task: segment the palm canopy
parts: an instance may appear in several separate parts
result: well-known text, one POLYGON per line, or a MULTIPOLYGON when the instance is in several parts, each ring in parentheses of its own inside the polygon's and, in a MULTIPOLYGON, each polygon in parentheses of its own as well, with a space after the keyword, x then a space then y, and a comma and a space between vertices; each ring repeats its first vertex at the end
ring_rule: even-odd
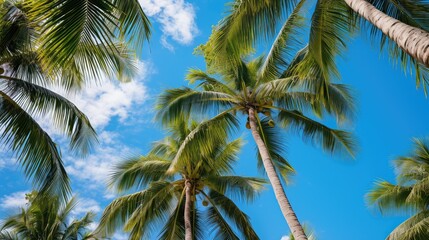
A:
POLYGON ((387 239, 398 240, 412 239, 421 240, 429 238, 429 207, 429 184, 429 144, 428 140, 415 139, 414 144, 414 150, 410 156, 402 157, 397 158, 394 163, 397 171, 397 184, 393 184, 386 181, 381 181, 377 182, 373 190, 367 194, 369 202, 379 207, 381 211, 392 210, 410 210, 416 213, 397 227, 390 233, 387 239))
POLYGON ((31 194, 27 194, 28 206, 22 209, 20 213, 9 217, 2 221, 0 228, 0 239, 11 240, 19 239, 50 240, 73 240, 96 239, 94 235, 88 231, 89 225, 93 222, 92 220, 95 215, 90 212, 80 219, 71 219, 72 212, 77 203, 76 199, 74 197, 64 205, 57 197, 45 195, 36 197, 36 192, 32 192, 31 194))
POLYGON ((257 178, 236 176, 232 175, 232 166, 235 162, 242 143, 240 139, 230 141, 218 134, 226 126, 221 123, 215 126, 205 127, 189 142, 172 169, 171 166, 179 151, 181 145, 187 138, 192 130, 200 126, 195 122, 190 123, 182 120, 170 125, 170 135, 161 141, 154 143, 153 148, 147 155, 125 161, 116 167, 111 177, 110 185, 120 193, 137 188, 138 192, 130 194, 117 198, 105 209, 98 230, 104 235, 113 233, 118 227, 123 226, 123 230, 130 233, 130 239, 145 239, 162 227, 157 239, 185 239, 184 215, 185 207, 185 190, 187 182, 191 183, 192 198, 191 216, 193 239, 206 239, 210 236, 222 239, 259 239, 257 235, 252 228, 248 216, 240 210, 230 197, 252 201, 263 187, 264 181, 257 178), (204 234, 208 227, 211 231, 210 235, 204 234), (202 150, 199 146, 206 146, 202 150))
MULTIPOLYGON (((293 76, 283 76, 273 73, 267 74, 268 69, 276 69, 272 66, 281 60, 269 56, 265 58, 261 57, 251 61, 242 60, 240 66, 236 69, 232 69, 227 66, 223 70, 216 69, 217 76, 221 76, 223 80, 219 80, 205 72, 197 69, 191 69, 187 77, 190 83, 198 83, 194 89, 188 87, 167 90, 161 95, 157 104, 158 109, 157 118, 166 124, 185 114, 195 113, 201 115, 211 114, 212 118, 202 123, 204 125, 209 125, 216 121, 222 120, 226 122, 236 123, 240 114, 247 116, 249 108, 254 108, 260 114, 258 118, 259 130, 271 152, 272 157, 279 162, 275 165, 283 167, 278 172, 284 173, 291 169, 286 160, 281 157, 282 141, 279 141, 279 130, 276 126, 300 131, 303 137, 331 152, 339 152, 344 151, 354 155, 354 146, 351 136, 347 132, 330 128, 305 115, 310 111, 321 117, 326 113, 332 113, 340 121, 346 120, 353 112, 352 98, 349 89, 344 85, 332 83, 326 86, 332 94, 329 99, 320 99, 315 93, 314 84, 299 80, 293 76)), ((234 123, 229 126, 235 127, 234 123)))
POLYGON ((61 157, 59 148, 45 130, 38 124, 37 119, 46 118, 50 119, 55 127, 70 138, 70 149, 79 154, 85 154, 90 151, 96 141, 96 134, 87 117, 70 101, 58 94, 48 89, 60 77, 65 79, 63 84, 68 85, 69 76, 74 76, 82 70, 71 66, 56 66, 64 72, 54 76, 45 69, 39 60, 39 48, 36 41, 39 36, 36 23, 31 21, 24 3, 19 1, 4 1, 0 7, 0 14, 3 19, 0 23, 0 113, 0 127, 2 131, 0 139, 4 145, 16 153, 18 161, 23 168, 27 177, 32 178, 34 184, 38 191, 55 195, 58 194, 64 201, 70 194, 69 181, 61 157))
MULTIPOLYGON (((230 8, 227 14, 214 29, 212 36, 206 44, 210 51, 227 57, 216 58, 219 63, 227 61, 231 64, 236 64, 241 55, 252 51, 255 43, 273 38, 276 34, 276 30, 289 24, 285 18, 288 14, 297 13, 304 20, 301 25, 294 28, 302 34, 308 32, 308 45, 300 47, 305 51, 299 65, 294 68, 294 72, 304 79, 310 72, 316 72, 328 82, 332 78, 339 78, 339 73, 335 61, 337 57, 342 55, 347 45, 360 23, 364 29, 368 29, 373 42, 379 42, 381 51, 388 53, 395 63, 400 62, 406 72, 411 72, 416 78, 416 86, 424 86, 425 92, 429 81, 428 69, 406 53, 377 28, 362 18, 355 12, 351 10, 345 1, 331 0, 319 0, 312 6, 306 5, 307 0, 294 0, 290 1, 282 0, 269 1, 237 0, 230 3, 230 8), (311 8, 312 14, 306 14, 311 8), (312 16, 306 20, 304 16, 312 16)), ((410 26, 429 31, 429 5, 426 1, 390 0, 366 0, 371 4, 388 15, 410 26)), ((290 44, 282 47, 286 48, 291 46, 290 44)), ((281 36, 277 35, 276 40, 281 36)))

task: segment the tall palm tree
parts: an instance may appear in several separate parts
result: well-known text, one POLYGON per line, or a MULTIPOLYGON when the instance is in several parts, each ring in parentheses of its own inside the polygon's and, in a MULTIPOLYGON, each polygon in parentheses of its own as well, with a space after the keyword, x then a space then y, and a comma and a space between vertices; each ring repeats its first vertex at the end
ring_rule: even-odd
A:
POLYGON ((171 135, 163 140, 155 143, 151 152, 147 155, 125 161, 116 167, 111 177, 111 185, 119 192, 129 191, 135 188, 139 191, 115 199, 104 211, 98 231, 103 234, 111 234, 120 226, 124 225, 123 231, 130 232, 129 239, 146 239, 161 226, 162 230, 157 239, 207 239, 210 235, 204 235, 203 229, 211 228, 213 236, 217 239, 259 239, 257 235, 253 230, 247 215, 242 212, 229 197, 236 197, 251 201, 263 187, 264 181, 257 178, 230 175, 232 171, 232 167, 242 144, 240 139, 228 142, 223 138, 217 138, 220 129, 226 126, 222 124, 199 131, 193 139, 189 141, 171 172, 172 160, 176 158, 180 147, 192 130, 198 127, 197 123, 180 120, 169 126, 171 135))
MULTIPOLYGON (((318 0, 315 5, 313 13, 305 15, 312 16, 310 22, 308 46, 304 47, 307 52, 301 65, 295 70, 301 75, 306 75, 310 71, 319 71, 327 80, 331 77, 338 77, 338 71, 335 62, 336 57, 344 51, 349 40, 359 22, 370 29, 373 42, 379 40, 381 49, 387 49, 394 62, 402 62, 405 71, 409 71, 416 76, 416 82, 417 86, 423 85, 424 89, 429 85, 429 20, 429 6, 427 2, 423 1, 393 0, 318 0)), ((209 43, 214 45, 213 50, 217 53, 221 52, 238 57, 243 53, 247 53, 258 40, 271 38, 278 27, 278 23, 285 25, 284 16, 286 12, 291 12, 296 5, 304 4, 305 0, 287 1, 283 0, 269 1, 238 0, 232 2, 228 15, 220 21, 209 43)), ((219 62, 225 62, 224 58, 219 62)))
POLYGON ((73 198, 64 205, 59 201, 58 197, 54 197, 45 195, 36 197, 36 192, 27 195, 28 206, 22 209, 20 213, 9 217, 5 219, 0 227, 0 239, 11 240, 17 239, 46 240, 72 240, 97 239, 93 234, 89 232, 88 228, 95 214, 90 212, 80 219, 71 220, 70 217, 71 213, 77 202, 75 198, 73 198))
MULTIPOLYGON (((250 129, 258 148, 259 165, 263 167, 268 176, 283 214, 296 239, 306 239, 304 232, 287 198, 281 183, 281 178, 286 176, 292 169, 287 161, 281 156, 282 142, 277 136, 280 129, 274 126, 279 125, 284 128, 302 130, 302 136, 321 146, 332 153, 343 150, 353 155, 354 147, 350 134, 346 132, 330 128, 304 115, 303 111, 312 110, 316 115, 321 116, 326 113, 330 113, 337 117, 337 121, 344 121, 352 114, 353 110, 352 98, 347 87, 340 84, 329 83, 320 78, 308 76, 308 81, 302 81, 292 74, 295 67, 302 57, 302 52, 298 53, 294 60, 290 64, 286 63, 284 56, 291 53, 285 46, 289 43, 297 41, 291 33, 303 20, 300 16, 298 7, 291 15, 286 24, 281 30, 268 55, 251 61, 239 60, 237 64, 216 63, 218 56, 212 52, 206 54, 207 49, 210 45, 201 48, 208 62, 210 72, 224 79, 219 80, 205 72, 200 70, 191 70, 187 77, 190 83, 200 82, 195 89, 185 88, 167 90, 160 96, 157 106, 159 110, 157 117, 165 124, 175 120, 183 114, 195 113, 200 114, 212 114, 210 120, 202 122, 200 126, 207 126, 219 121, 230 122, 233 128, 238 114, 247 118, 246 128, 250 129), (320 86, 330 94, 329 98, 319 98, 317 92, 320 86)), ((194 135, 201 127, 194 130, 187 139, 192 139, 194 135)), ((178 157, 173 160, 172 167, 176 164, 178 157)), ((186 140, 180 148, 185 148, 186 140)))
POLYGON ((429 238, 429 207, 429 187, 428 183, 429 175, 429 140, 414 139, 414 150, 410 156, 400 157, 395 160, 395 166, 397 173, 397 185, 386 181, 379 181, 371 192, 368 193, 367 197, 370 203, 379 207, 381 211, 394 210, 412 210, 415 214, 395 228, 386 239, 395 240, 406 240, 410 239, 421 240, 429 238))

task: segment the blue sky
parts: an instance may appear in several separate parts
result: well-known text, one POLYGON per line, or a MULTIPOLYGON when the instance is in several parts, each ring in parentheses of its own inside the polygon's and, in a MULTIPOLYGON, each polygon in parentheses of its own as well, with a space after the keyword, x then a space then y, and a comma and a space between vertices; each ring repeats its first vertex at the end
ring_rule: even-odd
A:
MULTIPOLYGON (((339 59, 338 63, 343 83, 349 84, 355 93, 358 111, 355 121, 345 127, 354 133, 359 143, 359 151, 355 160, 330 155, 323 152, 320 148, 304 143, 298 136, 285 133, 288 144, 287 157, 297 172, 290 185, 286 187, 286 192, 300 220, 312 227, 319 240, 366 239, 384 239, 391 230, 406 218, 405 214, 388 214, 383 216, 376 208, 367 206, 364 196, 378 179, 394 180, 392 161, 396 156, 410 153, 413 137, 424 137, 428 135, 429 102, 422 90, 416 90, 414 77, 405 77, 400 69, 392 67, 386 55, 380 54, 376 46, 372 46, 368 38, 358 34, 350 43, 343 59, 339 59)), ((156 96, 165 89, 187 85, 183 78, 190 67, 204 68, 203 59, 192 54, 195 47, 207 40, 213 26, 223 15, 226 1, 212 0, 140 0, 153 23, 153 36, 140 57, 138 77, 133 82, 123 84, 113 81, 106 81, 101 85, 93 85, 83 92, 70 97, 89 117, 99 133, 101 146, 84 160, 66 153, 67 142, 51 128, 47 120, 43 124, 62 145, 66 165, 73 182, 73 189, 81 199, 81 203, 73 214, 78 215, 90 210, 99 212, 112 200, 113 194, 107 191, 104 182, 111 166, 126 156, 146 152, 152 141, 162 138, 160 125, 153 121, 153 106, 156 96)), ((267 190, 251 205, 240 204, 251 220, 261 239, 278 240, 290 233, 271 190, 267 185, 267 190)), ((13 212, 24 203, 23 194, 31 190, 9 152, 3 151, 0 156, 0 216, 13 212)), ((254 147, 249 131, 243 133, 247 143, 242 151, 236 173, 251 176, 257 175, 254 147)))

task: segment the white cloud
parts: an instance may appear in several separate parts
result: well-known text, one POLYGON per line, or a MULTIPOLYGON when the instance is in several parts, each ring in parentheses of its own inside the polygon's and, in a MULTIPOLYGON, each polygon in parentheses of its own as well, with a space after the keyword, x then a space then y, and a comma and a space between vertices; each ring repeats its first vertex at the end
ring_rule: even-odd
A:
MULTIPOLYGON (((147 15, 153 18, 162 25, 162 30, 164 35, 170 37, 181 44, 190 44, 193 40, 195 36, 198 32, 197 26, 195 22, 196 15, 195 14, 194 7, 189 3, 182 0, 139 0, 140 4, 147 15)), ((165 37, 160 39, 163 45, 170 49, 171 45, 166 41, 165 37)))
POLYGON ((0 199, 0 208, 5 209, 17 209, 24 206, 27 202, 27 200, 25 198, 25 194, 29 192, 27 191, 20 191, 22 192, 17 192, 10 194, 12 195, 5 196, 0 199))
POLYGON ((104 131, 99 134, 99 145, 92 154, 84 158, 78 158, 71 155, 67 155, 64 157, 67 173, 84 184, 86 188, 95 189, 104 189, 105 198, 111 198, 113 194, 105 189, 106 183, 111 173, 114 166, 119 162, 136 151, 130 148, 116 140, 119 135, 113 132, 104 131))
POLYGON ((98 213, 101 211, 101 208, 98 202, 92 199, 88 198, 80 198, 79 197, 78 202, 74 209, 72 210, 72 214, 75 215, 79 216, 83 214, 85 214, 89 212, 98 213))
POLYGON ((290 240, 290 237, 288 236, 281 236, 283 237, 279 240, 290 240))

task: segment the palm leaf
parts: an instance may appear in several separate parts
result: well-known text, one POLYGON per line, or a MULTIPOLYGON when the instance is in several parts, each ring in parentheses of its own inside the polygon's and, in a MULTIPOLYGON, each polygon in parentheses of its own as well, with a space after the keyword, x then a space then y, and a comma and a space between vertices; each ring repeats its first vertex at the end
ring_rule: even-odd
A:
POLYGON ((249 201, 253 201, 258 195, 260 191, 264 189, 264 185, 267 182, 259 178, 250 177, 232 176, 218 176, 214 175, 208 177, 203 180, 207 181, 205 183, 209 188, 218 192, 222 194, 231 196, 231 197, 243 200, 249 201))
POLYGON ((110 176, 109 186, 114 187, 116 191, 120 192, 128 190, 133 187, 137 188, 137 189, 145 186, 151 182, 160 180, 166 177, 165 173, 170 165, 170 162, 156 156, 150 155, 148 156, 144 156, 128 159, 122 162, 115 167, 114 170, 110 176))
POLYGON ((96 134, 89 121, 85 115, 72 103, 68 100, 60 95, 40 86, 22 80, 4 76, 0 76, 0 86, 5 93, 15 100, 18 105, 25 106, 29 113, 40 117, 52 115, 53 123, 71 138, 70 144, 71 150, 79 151, 84 154, 89 152, 92 148, 95 141, 96 143, 96 134))
POLYGON ((323 149, 333 153, 345 151, 353 157, 355 150, 355 145, 350 134, 344 131, 332 129, 303 115, 303 114, 298 111, 288 111, 283 109, 279 109, 278 117, 278 121, 285 127, 294 127, 298 131, 302 131, 302 136, 304 139, 308 139, 315 143, 319 144, 320 143, 323 149))
POLYGON ((428 239, 429 235, 428 229, 429 227, 429 210, 425 210, 420 212, 417 214, 411 217, 402 223, 391 232, 387 238, 387 240, 409 240, 407 239, 421 240, 428 239))
MULTIPOLYGON (((260 239, 256 233, 253 229, 250 223, 249 217, 245 214, 228 198, 222 194, 215 191, 210 191, 206 197, 210 199, 211 204, 213 204, 212 208, 216 208, 216 212, 212 212, 218 214, 218 220, 222 220, 220 214, 221 212, 226 215, 230 219, 232 219, 235 224, 237 228, 243 235, 245 239, 260 239)), ((234 239, 235 235, 231 235, 230 238, 224 238, 227 239, 234 239)), ((218 221, 219 225, 223 222, 222 221, 218 221)))
POLYGON ((44 193, 59 194, 64 201, 70 193, 69 180, 59 153, 57 146, 48 135, 29 114, 24 111, 17 103, 4 93, 0 92, 1 96, 0 113, 0 126, 4 129, 0 137, 8 147, 17 153, 18 162, 22 164, 26 176, 34 180, 34 184, 39 191, 44 193))

